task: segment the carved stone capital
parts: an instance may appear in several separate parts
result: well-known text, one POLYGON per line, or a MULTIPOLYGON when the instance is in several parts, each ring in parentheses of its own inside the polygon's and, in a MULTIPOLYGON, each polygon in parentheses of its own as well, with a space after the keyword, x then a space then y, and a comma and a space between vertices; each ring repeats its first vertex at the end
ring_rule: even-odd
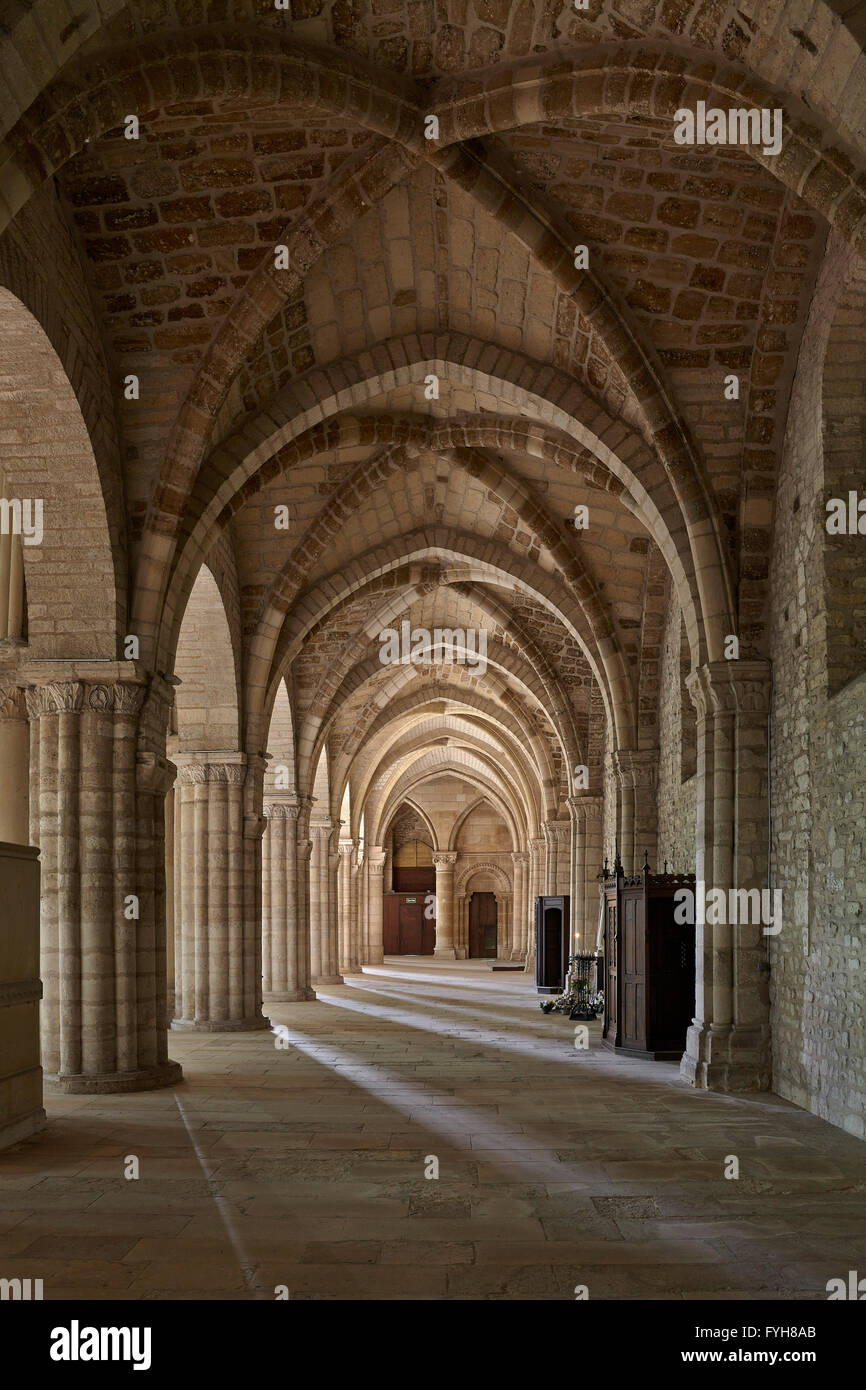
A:
POLYGON ((263 812, 265 819, 290 819, 297 822, 300 809, 298 802, 271 800, 264 801, 263 812))
POLYGON ((656 783, 658 760, 658 750, 619 749, 614 752, 615 771, 621 785, 637 788, 653 788, 656 783))
POLYGON ((173 754, 173 759, 178 767, 178 781, 181 785, 215 783, 234 785, 244 785, 247 775, 247 760, 245 755, 241 753, 222 754, 206 752, 173 754))
POLYGON ((432 858, 435 868, 445 870, 453 868, 457 861, 458 856, 457 852, 444 852, 438 851, 433 853, 432 858))
POLYGON ((0 685, 0 720, 26 719, 28 714, 24 691, 16 686, 8 685, 0 685))
POLYGON ((563 820, 545 821, 543 827, 544 834, 548 843, 564 843, 570 835, 571 829, 571 822, 563 820))
POLYGON ((27 688, 25 697, 28 716, 32 719, 47 715, 80 711, 84 704, 85 684, 79 681, 61 682, 53 682, 27 688))
POLYGON ((387 856, 385 850, 380 847, 372 847, 369 852, 367 861, 369 865, 370 870, 374 875, 379 876, 384 873, 385 865, 387 856))
POLYGON ((686 684, 699 718, 706 718, 708 714, 766 715, 769 708, 771 680, 771 666, 769 661, 752 659, 710 662, 688 674, 686 684))
POLYGON ((134 718, 138 716, 143 706, 146 692, 144 685, 117 683, 86 685, 85 707, 97 713, 108 713, 134 718))

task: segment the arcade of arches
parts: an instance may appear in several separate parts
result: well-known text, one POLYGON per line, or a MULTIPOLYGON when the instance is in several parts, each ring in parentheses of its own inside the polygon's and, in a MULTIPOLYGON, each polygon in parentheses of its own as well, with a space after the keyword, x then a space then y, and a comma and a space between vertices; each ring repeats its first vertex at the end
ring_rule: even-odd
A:
POLYGON ((521 1026, 569 1054, 576 1112, 586 1077, 708 1107, 735 1104, 708 1093, 766 1092, 766 1125, 809 1121, 797 1140, 852 1164, 866 1132, 866 1033, 862 911, 866 896, 866 571, 861 534, 827 532, 825 503, 866 489, 866 70, 863 7, 823 0, 588 0, 435 0, 290 0, 188 0, 32 0, 0 25, 0 486, 6 523, 0 541, 0 1141, 45 1164, 75 1118, 168 1114, 137 1093, 188 1095, 198 1069, 280 1063, 269 1028, 307 1026, 329 1043, 328 1009, 366 1008, 378 978, 413 1037, 412 995, 452 981, 452 1010, 489 995, 505 1029, 510 999, 524 1003, 521 1026), (564 1021, 540 1016, 533 988, 532 904, 539 894, 569 894, 573 950, 596 950, 601 865, 618 852, 627 873, 664 864, 715 889, 780 890, 781 931, 706 921, 696 932, 694 1015, 679 1068, 573 1054, 564 1021), (782 109, 783 147, 677 144, 673 112, 697 104, 782 109), (442 630, 454 641, 410 659, 385 660, 382 637, 442 630))

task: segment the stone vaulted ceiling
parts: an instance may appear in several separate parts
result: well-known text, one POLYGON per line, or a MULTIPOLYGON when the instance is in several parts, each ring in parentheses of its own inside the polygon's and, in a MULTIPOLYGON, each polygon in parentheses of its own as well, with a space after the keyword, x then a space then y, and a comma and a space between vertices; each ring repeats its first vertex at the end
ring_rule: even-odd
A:
POLYGON ((326 748, 332 814, 339 814, 348 780, 355 834, 365 798, 389 815, 430 752, 505 799, 528 836, 563 808, 577 763, 597 779, 604 747, 654 747, 660 626, 670 593, 677 593, 693 660, 718 657, 724 636, 736 633, 744 656, 764 653, 766 585, 778 444, 817 268, 829 234, 864 245, 863 103, 853 85, 856 12, 837 4, 824 11, 821 55, 785 4, 697 5, 687 0, 590 0, 586 9, 532 0, 368 0, 155 4, 77 10, 51 50, 36 7, 7 24, 4 163, 9 177, 3 264, 53 219, 70 240, 105 378, 81 405, 103 421, 99 448, 117 581, 130 606, 119 627, 136 632, 159 670, 170 670, 190 592, 204 561, 215 576, 230 625, 247 748, 264 750, 279 682, 290 692, 295 783, 309 793, 326 748), (712 99, 784 108, 786 137, 778 159, 749 148, 678 146, 673 111, 712 99), (487 632, 487 671, 460 664, 382 665, 377 634, 402 623, 487 632), (23 41, 45 72, 38 100, 14 54, 23 41), (424 139, 427 115, 439 117, 438 139, 424 139), (589 508, 586 530, 572 524, 578 506, 589 508), (731 373, 740 379, 737 400, 724 395, 731 373), (575 246, 587 247, 588 269, 575 266, 575 246))

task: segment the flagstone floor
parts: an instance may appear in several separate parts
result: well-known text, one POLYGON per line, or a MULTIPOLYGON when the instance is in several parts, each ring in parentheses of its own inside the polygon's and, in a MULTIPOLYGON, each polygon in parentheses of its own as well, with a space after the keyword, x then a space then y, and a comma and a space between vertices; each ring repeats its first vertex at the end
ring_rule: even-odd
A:
POLYGON ((293 1299, 571 1299, 585 1285, 590 1299, 826 1299, 827 1280, 866 1270, 866 1145, 774 1096, 731 1097, 695 1092, 679 1082, 677 1064, 623 1060, 603 1049, 594 1024, 589 1051, 575 1050, 573 1022, 541 1014, 534 988, 523 974, 492 973, 484 962, 441 963, 404 957, 327 990, 317 1003, 276 1006, 271 1020, 288 1031, 287 1047, 271 1034, 172 1035, 170 1054, 184 1065, 185 1082, 172 1090, 124 1096, 46 1097, 49 1125, 37 1136, 0 1155, 0 1277, 42 1278, 45 1299, 273 1299, 279 1286, 293 1299), (739 1159, 739 1179, 724 1177, 730 1155, 739 1159), (123 1177, 131 1156, 139 1161, 139 1178, 123 1177))

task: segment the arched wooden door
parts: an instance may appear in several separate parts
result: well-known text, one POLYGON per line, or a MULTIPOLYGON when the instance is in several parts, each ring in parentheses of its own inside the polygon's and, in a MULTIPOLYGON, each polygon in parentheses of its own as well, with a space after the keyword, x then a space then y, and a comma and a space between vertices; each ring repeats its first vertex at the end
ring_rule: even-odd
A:
POLYGON ((497 958, 497 906, 494 892, 476 892, 471 895, 469 913, 469 931, 468 952, 469 958, 497 958))

